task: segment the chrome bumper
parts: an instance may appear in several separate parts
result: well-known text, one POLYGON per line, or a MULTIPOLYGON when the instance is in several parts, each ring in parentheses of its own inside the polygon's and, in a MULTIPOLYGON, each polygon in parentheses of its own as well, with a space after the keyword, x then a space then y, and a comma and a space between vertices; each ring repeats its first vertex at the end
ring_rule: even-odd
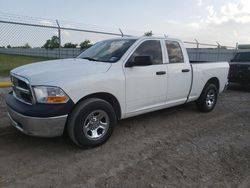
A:
POLYGON ((61 116, 44 118, 36 117, 32 117, 23 115, 15 111, 9 107, 7 105, 8 115, 12 125, 13 126, 25 134, 34 136, 45 137, 54 137, 63 135, 63 133, 67 118, 67 115, 61 116))

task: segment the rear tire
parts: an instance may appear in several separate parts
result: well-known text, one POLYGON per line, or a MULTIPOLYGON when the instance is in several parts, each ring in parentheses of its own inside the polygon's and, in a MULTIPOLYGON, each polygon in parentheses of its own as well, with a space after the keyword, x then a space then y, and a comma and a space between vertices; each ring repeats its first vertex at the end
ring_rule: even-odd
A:
POLYGON ((113 108, 109 103, 104 100, 96 98, 90 98, 92 99, 87 99, 79 103, 75 108, 70 115, 68 120, 67 129, 69 136, 73 142, 77 145, 81 147, 94 147, 102 144, 106 142, 111 135, 116 124, 117 120, 115 112, 113 108))
POLYGON ((218 93, 218 89, 215 84, 209 83, 208 83, 203 90, 200 96, 196 102, 196 104, 199 110, 203 112, 209 112, 213 110, 216 105, 217 101, 218 93))

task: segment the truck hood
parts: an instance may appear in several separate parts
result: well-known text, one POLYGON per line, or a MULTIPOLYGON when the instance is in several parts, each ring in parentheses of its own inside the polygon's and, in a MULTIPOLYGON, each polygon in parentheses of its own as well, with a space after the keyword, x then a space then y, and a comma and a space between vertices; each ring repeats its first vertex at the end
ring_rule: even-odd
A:
POLYGON ((35 63, 26 65, 16 68, 11 71, 11 74, 14 74, 25 78, 28 79, 31 85, 41 85, 46 84, 53 83, 58 80, 58 81, 62 82, 75 77, 80 77, 93 74, 103 73, 107 71, 110 67, 112 63, 99 62, 91 61, 83 59, 61 59, 59 60, 53 60, 35 63))

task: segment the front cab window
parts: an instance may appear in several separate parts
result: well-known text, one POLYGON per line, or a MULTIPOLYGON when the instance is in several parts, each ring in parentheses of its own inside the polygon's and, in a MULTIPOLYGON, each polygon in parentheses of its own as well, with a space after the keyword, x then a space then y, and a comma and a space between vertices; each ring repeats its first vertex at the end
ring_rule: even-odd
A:
POLYGON ((129 59, 126 65, 129 66, 141 66, 152 65, 163 64, 162 52, 161 45, 159 40, 148 40, 139 45, 139 46, 134 52, 129 59))

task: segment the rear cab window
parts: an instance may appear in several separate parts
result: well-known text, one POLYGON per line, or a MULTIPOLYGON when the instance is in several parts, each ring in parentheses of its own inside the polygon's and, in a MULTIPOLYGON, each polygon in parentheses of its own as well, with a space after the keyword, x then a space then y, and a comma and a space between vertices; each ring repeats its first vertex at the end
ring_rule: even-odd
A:
POLYGON ((176 41, 167 41, 166 39, 165 44, 167 49, 169 61, 169 63, 184 63, 184 58, 182 50, 180 44, 176 41))

